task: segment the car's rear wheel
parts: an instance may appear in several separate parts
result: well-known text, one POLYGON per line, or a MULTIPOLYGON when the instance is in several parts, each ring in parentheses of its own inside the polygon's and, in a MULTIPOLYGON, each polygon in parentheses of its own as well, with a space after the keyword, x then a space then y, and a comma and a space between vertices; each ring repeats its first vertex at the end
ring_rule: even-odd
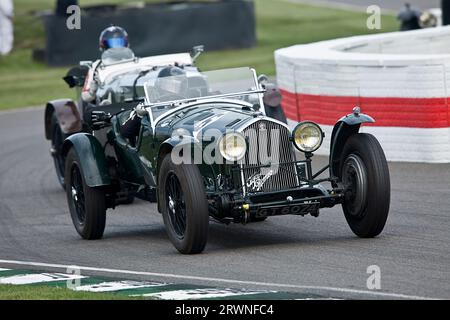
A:
POLYGON ((383 151, 379 143, 375 137, 369 134, 359 133, 350 137, 345 144, 341 160, 341 179, 345 188, 345 198, 342 206, 347 221, 351 229, 357 236, 365 238, 375 237, 381 233, 387 220, 390 204, 390 179, 388 165, 383 151))
POLYGON ((54 162, 55 169, 58 181, 64 190, 65 188, 65 181, 64 177, 65 165, 65 159, 61 152, 62 147, 64 140, 64 135, 61 129, 57 119, 55 115, 53 115, 52 120, 52 133, 51 144, 52 142, 51 151, 54 162))
POLYGON ((208 235, 209 221, 208 203, 206 199, 202 177, 197 166, 192 164, 187 164, 175 165, 172 161, 169 153, 163 160, 161 164, 159 178, 159 196, 160 206, 167 233, 172 243, 178 251, 184 254, 193 254, 202 252, 206 245, 208 235))
POLYGON ((85 182, 81 165, 76 151, 72 148, 68 153, 66 159, 66 167, 65 171, 66 183, 66 191, 67 199, 72 220, 76 230, 83 239, 92 240, 101 238, 104 232, 106 219, 106 207, 104 191, 98 188, 89 187, 85 182))

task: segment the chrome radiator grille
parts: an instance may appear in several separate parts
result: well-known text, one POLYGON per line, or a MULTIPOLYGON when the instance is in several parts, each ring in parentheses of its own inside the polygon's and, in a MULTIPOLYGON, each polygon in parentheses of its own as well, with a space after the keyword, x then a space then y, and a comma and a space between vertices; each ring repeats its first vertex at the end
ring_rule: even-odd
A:
POLYGON ((287 128, 275 122, 267 120, 259 120, 244 129, 242 133, 248 139, 248 149, 245 157, 241 163, 243 170, 243 181, 246 192, 251 193, 277 191, 290 188, 294 188, 298 185, 295 164, 291 162, 296 160, 289 137, 290 133, 287 128), (272 164, 272 167, 261 167, 259 166, 272 164))

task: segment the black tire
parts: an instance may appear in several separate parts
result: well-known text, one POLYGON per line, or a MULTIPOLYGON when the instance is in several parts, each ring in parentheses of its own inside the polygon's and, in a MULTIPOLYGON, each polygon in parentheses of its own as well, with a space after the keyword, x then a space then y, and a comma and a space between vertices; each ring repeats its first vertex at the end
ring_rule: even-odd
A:
POLYGON ((53 152, 52 157, 53 157, 55 169, 58 181, 62 188, 65 189, 65 181, 64 177, 65 173, 65 157, 61 153, 63 144, 65 137, 61 129, 57 119, 55 115, 53 115, 51 125, 52 131, 52 135, 51 140, 53 152))
POLYGON ((163 160, 161 164, 159 176, 159 198, 161 211, 167 233, 172 243, 179 252, 185 254, 192 254, 201 253, 204 249, 206 245, 208 236, 209 222, 208 202, 207 201, 202 177, 197 166, 192 164, 185 164, 177 165, 173 164, 170 153, 163 160))
POLYGON ((377 139, 372 135, 363 133, 359 133, 350 137, 345 144, 341 160, 340 172, 341 180, 348 189, 345 195, 345 199, 342 205, 346 219, 352 231, 358 236, 364 238, 370 238, 375 237, 381 233, 387 220, 390 204, 390 178, 388 165, 382 148, 377 139))
POLYGON ((66 159, 66 168, 65 172, 66 182, 66 191, 67 199, 72 220, 76 230, 83 239, 93 240, 102 238, 104 232, 106 219, 106 207, 104 191, 98 188, 93 188, 86 185, 78 155, 73 147, 68 153, 66 159))

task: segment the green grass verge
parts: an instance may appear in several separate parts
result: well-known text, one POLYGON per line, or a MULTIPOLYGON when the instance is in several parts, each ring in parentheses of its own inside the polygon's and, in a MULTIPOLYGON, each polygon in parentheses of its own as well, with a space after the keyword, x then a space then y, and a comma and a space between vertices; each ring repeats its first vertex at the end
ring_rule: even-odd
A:
POLYGON ((120 295, 99 293, 81 292, 74 291, 66 288, 53 287, 24 285, 0 285, 0 300, 120 300, 139 299, 120 295))
MULTIPOLYGON (((275 72, 273 53, 276 49, 296 44, 306 43, 348 36, 372 33, 393 31, 398 28, 398 23, 393 16, 383 16, 382 23, 382 29, 378 31, 371 31, 366 28, 367 15, 363 13, 297 4, 283 0, 255 0, 257 23, 257 35, 258 43, 255 48, 238 50, 230 50, 206 53, 199 58, 198 65, 204 70, 229 67, 248 66, 255 67, 258 72, 274 76, 275 72)), ((30 13, 34 11, 53 8, 55 0, 15 0, 15 47, 13 53, 6 57, 0 57, 0 110, 33 105, 42 105, 49 100, 63 97, 74 98, 75 94, 74 90, 69 90, 62 80, 67 68, 51 68, 31 60, 31 50, 35 48, 44 46, 44 33, 42 23, 30 13)), ((80 5, 103 3, 116 3, 127 2, 127 0, 81 0, 80 5)))

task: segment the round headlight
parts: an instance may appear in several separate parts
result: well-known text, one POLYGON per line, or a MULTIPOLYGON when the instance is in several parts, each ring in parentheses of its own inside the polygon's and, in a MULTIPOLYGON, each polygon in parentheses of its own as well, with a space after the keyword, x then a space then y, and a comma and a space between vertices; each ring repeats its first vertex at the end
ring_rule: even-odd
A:
POLYGON ((317 150, 322 144, 324 135, 322 130, 317 124, 313 122, 306 121, 298 124, 293 132, 293 140, 295 147, 299 150, 303 152, 313 152, 317 150))
POLYGON ((245 155, 247 148, 246 140, 241 134, 237 133, 227 133, 220 138, 219 145, 219 149, 221 154, 226 160, 231 161, 238 161, 242 159, 245 155))

